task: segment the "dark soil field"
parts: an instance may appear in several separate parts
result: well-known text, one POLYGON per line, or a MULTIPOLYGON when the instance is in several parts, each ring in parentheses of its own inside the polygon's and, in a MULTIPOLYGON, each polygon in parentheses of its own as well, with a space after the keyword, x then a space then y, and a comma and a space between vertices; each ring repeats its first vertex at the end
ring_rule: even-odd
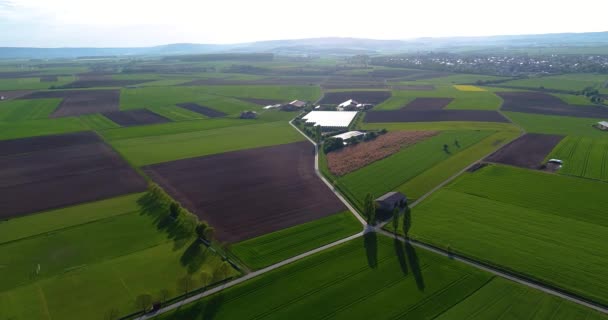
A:
POLYGON ((339 104, 348 100, 353 99, 361 103, 379 104, 391 97, 391 91, 349 91, 347 92, 327 92, 319 103, 322 104, 339 104))
POLYGON ((227 114, 223 112, 204 106, 194 103, 179 103, 181 104, 177 104, 177 106, 206 116, 211 118, 220 117, 226 116, 227 114))
POLYGON ((391 87, 395 90, 424 91, 431 91, 435 89, 436 88, 432 85, 396 85, 391 87))
POLYGON ((121 111, 117 111, 102 113, 105 117, 122 126, 133 126, 155 124, 170 122, 170 120, 162 116, 148 110, 144 109, 133 109, 135 110, 121 111))
POLYGON ((115 111, 119 111, 119 104, 120 90, 67 90, 65 91, 39 91, 21 97, 20 99, 34 99, 57 98, 63 99, 59 106, 51 115, 52 118, 74 116, 89 114, 115 111))
POLYGON ((279 76, 275 77, 270 77, 253 80, 243 80, 221 79, 205 79, 195 80, 178 85, 180 86, 196 86, 219 85, 317 85, 324 81, 327 77, 313 76, 300 76, 302 77, 294 76, 279 76))
POLYGON ((40 77, 40 82, 57 82, 58 80, 58 76, 54 75, 47 75, 49 76, 44 76, 40 77))
POLYGON ((40 73, 33 71, 27 71, 25 72, 21 71, 17 71, 15 72, 0 72, 0 79, 8 79, 23 78, 34 77, 40 73))
POLYGON ((608 118, 608 107, 596 106, 584 106, 570 105, 564 102, 560 99, 554 96, 545 93, 537 92, 497 92, 496 94, 504 100, 501 110, 508 111, 548 115, 569 116, 574 117, 597 118, 608 118))
POLYGON ((371 123, 402 122, 425 122, 448 121, 468 121, 491 122, 510 122, 506 118, 496 111, 476 110, 438 110, 424 111, 401 109, 400 110, 382 111, 371 111, 366 114, 364 122, 371 123))
POLYGON ((485 159, 485 161, 498 163, 521 167, 525 168, 536 169, 540 168, 545 158, 564 137, 556 135, 534 134, 528 133, 506 145, 495 153, 485 159))
POLYGON ((447 106, 454 98, 416 98, 404 107, 402 109, 409 110, 425 111, 432 110, 441 110, 447 106))
POLYGON ((4 141, 0 141, 0 218, 7 218, 54 208, 103 199, 129 193, 145 191, 147 182, 137 173, 94 133, 88 132, 80 132, 65 135, 47 136, 4 141))
POLYGON ((15 99, 29 94, 33 91, 21 90, 18 90, 14 91, 0 91, 0 96, 4 97, 4 100, 8 100, 15 99))
POLYGON ((176 161, 144 167, 144 171, 156 182, 183 205, 215 228, 217 238, 224 242, 236 242, 306 222, 345 210, 344 206, 314 173, 314 147, 308 142, 298 142, 289 144, 239 151, 176 161))

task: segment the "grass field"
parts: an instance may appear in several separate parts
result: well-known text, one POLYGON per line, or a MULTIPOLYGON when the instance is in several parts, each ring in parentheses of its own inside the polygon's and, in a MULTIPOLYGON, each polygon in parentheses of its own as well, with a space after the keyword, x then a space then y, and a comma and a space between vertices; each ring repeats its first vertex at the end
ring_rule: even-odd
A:
POLYGON ((159 135, 117 140, 110 140, 111 144, 126 158, 136 165, 144 165, 231 151, 288 143, 305 139, 286 122, 270 122, 265 123, 188 132, 183 133, 159 135))
POLYGON ((608 270, 604 267, 608 262, 608 217, 605 213, 608 200, 604 195, 608 192, 608 183, 557 175, 503 166, 489 166, 472 173, 467 173, 414 208, 410 236, 443 248, 449 247, 454 251, 564 289, 590 299, 606 304, 608 300, 608 283, 604 280, 608 275, 608 270))
POLYGON ((0 102, 0 121, 8 121, 6 122, 40 119, 48 118, 48 117, 57 107, 61 101, 61 99, 37 99, 33 100, 16 100, 0 102))
POLYGON ((567 302, 493 278, 487 274, 450 260, 403 244, 382 236, 377 238, 373 234, 364 239, 357 239, 271 272, 247 282, 160 316, 160 319, 310 319, 432 319, 452 311, 456 315, 476 309, 486 309, 478 315, 483 319, 495 319, 490 316, 500 312, 504 318, 532 319, 537 305, 519 303, 523 293, 527 293, 527 297, 546 300, 543 310, 558 318, 566 315, 575 314, 592 319, 602 319, 601 315, 567 302), (499 304, 480 305, 480 299, 501 299, 499 304), (484 295, 475 294, 481 291, 484 295))
POLYGON ((6 122, 0 121, 0 126, 3 130, 0 130, 0 140, 4 140, 35 136, 49 135, 88 130, 90 128, 78 118, 74 117, 67 118, 40 119, 14 122, 6 122))
POLYGON ((593 87, 598 89, 603 93, 608 93, 608 89, 604 88, 604 86, 608 80, 608 76, 599 74, 566 74, 564 75, 551 76, 527 79, 515 80, 503 83, 503 85, 532 88, 540 88, 541 86, 547 89, 552 89, 574 91, 578 91, 582 90, 586 87, 593 87))
POLYGON ((559 98, 563 101, 569 104, 574 105, 579 105, 583 106, 588 105, 594 105, 589 101, 591 100, 583 95, 562 94, 553 93, 552 95, 553 95, 559 98))
POLYGON ((362 227, 360 223, 350 212, 346 211, 310 222, 237 243, 231 246, 230 250, 252 269, 259 269, 297 255, 310 250, 346 237, 361 231, 362 227))
POLYGON ((390 84, 405 85, 417 85, 421 84, 440 85, 467 84, 473 84, 479 81, 493 81, 498 80, 509 79, 504 77, 484 75, 472 74, 453 74, 442 77, 426 79, 421 79, 413 81, 403 81, 393 82, 390 84))
POLYGON ((494 133, 491 131, 447 131, 401 150, 397 153, 344 176, 338 179, 338 184, 341 190, 345 191, 346 195, 360 205, 367 194, 371 193, 374 197, 379 197, 385 193, 399 188, 406 182, 443 161, 451 158, 494 133), (449 153, 443 150, 444 143, 449 146, 449 153), (456 139, 460 147, 455 146, 456 139))
POLYGON ((423 97, 455 98, 452 102, 446 106, 446 109, 488 110, 497 110, 503 102, 498 96, 491 92, 485 91, 480 92, 464 91, 458 90, 452 86, 444 85, 436 86, 435 90, 425 91, 393 90, 391 98, 376 106, 373 110, 390 110, 399 109, 407 104, 416 98, 423 97))
POLYGON ((41 82, 39 77, 31 78, 0 79, 0 90, 26 90, 47 89, 53 86, 61 86, 69 83, 75 80, 75 76, 59 76, 56 82, 41 82))
POLYGON ((608 137, 608 133, 592 127, 595 124, 602 119, 583 118, 556 116, 541 115, 513 112, 504 112, 511 120, 524 128, 528 133, 539 133, 563 135, 576 136, 583 136, 599 138, 608 137))
POLYGON ((511 141, 519 136, 519 132, 509 131, 500 131, 489 136, 477 143, 430 168, 397 188, 397 190, 407 195, 410 201, 415 200, 430 191, 435 187, 455 174, 511 141))
POLYGON ((598 138, 594 139, 586 137, 567 137, 561 141, 547 158, 555 158, 563 160, 564 163, 559 173, 588 178, 593 179, 608 181, 608 136, 602 140, 598 138))
POLYGON ((185 121, 190 120, 203 119, 208 118, 200 113, 193 112, 189 110, 176 106, 155 106, 157 107, 152 107, 146 108, 158 114, 174 121, 185 121))
POLYGON ((83 124, 87 127, 93 130, 105 130, 109 129, 120 128, 120 126, 111 120, 104 116, 100 114, 89 114, 87 115, 83 115, 78 117, 83 124))
POLYGON ((114 308, 121 316, 137 311, 134 302, 137 295, 147 293, 157 297, 161 289, 168 289, 170 297, 178 295, 177 283, 179 278, 187 274, 192 274, 197 284, 199 274, 204 270, 214 276, 216 281, 226 276, 215 271, 222 262, 219 256, 194 244, 193 222, 190 218, 183 216, 176 221, 168 217, 167 207, 150 201, 141 194, 136 194, 47 212, 15 219, 0 224, 0 233, 4 242, 0 244, 0 263, 3 271, 3 280, 0 285, 0 307, 3 319, 63 319, 104 318, 106 312, 114 308))

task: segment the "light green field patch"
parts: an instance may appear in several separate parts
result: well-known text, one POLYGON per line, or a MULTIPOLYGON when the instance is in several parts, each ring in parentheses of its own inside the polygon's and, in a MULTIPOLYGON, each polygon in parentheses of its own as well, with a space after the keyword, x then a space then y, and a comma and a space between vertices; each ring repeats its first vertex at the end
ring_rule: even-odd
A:
POLYGON ((152 107, 146 108, 166 118, 170 119, 174 121, 183 121, 199 119, 203 119, 208 118, 200 113, 193 112, 189 110, 175 106, 165 106, 161 107, 152 107))
POLYGON ((34 99, 32 100, 16 100, 0 102, 0 121, 5 121, 9 122, 39 119, 43 119, 48 118, 51 113, 55 110, 61 101, 61 99, 34 99))
POLYGON ((485 90, 481 92, 461 91, 456 89, 452 86, 442 85, 437 85, 434 90, 393 90, 391 98, 376 106, 373 110, 394 110, 399 109, 405 106, 416 98, 430 97, 443 98, 451 98, 455 99, 451 103, 447 105, 445 109, 466 110, 496 110, 502 105, 502 100, 498 96, 491 92, 485 90))
POLYGON ((582 136, 599 138, 608 137, 608 132, 591 127, 602 119, 582 118, 575 117, 555 116, 541 115, 524 113, 510 112, 505 112, 509 119, 521 126, 529 133, 539 133, 563 135, 574 136, 582 136))
POLYGON ((399 130, 437 130, 441 131, 452 130, 472 130, 495 131, 519 131, 518 127, 509 123, 487 122, 473 122, 451 121, 447 121, 443 122, 405 122, 383 123, 365 123, 364 121, 362 128, 366 130, 375 130, 386 129, 390 131, 399 130))
POLYGON ((347 211, 289 228, 237 243, 231 246, 230 250, 251 268, 255 269, 259 269, 297 255, 307 251, 346 237, 361 231, 362 227, 358 220, 351 213, 347 211))
POLYGON ((289 143, 304 140, 302 136, 287 123, 282 122, 267 123, 248 125, 166 135, 116 140, 111 140, 110 143, 128 159, 137 165, 145 165, 181 159, 252 148, 289 143))
POLYGON ((84 115, 77 117, 82 121, 84 125, 94 130, 103 130, 117 128, 121 126, 104 116, 100 114, 87 114, 89 115, 84 115))
POLYGON ((547 158, 556 158, 564 161, 562 168, 557 172, 564 174, 583 177, 593 179, 608 181, 608 137, 605 139, 582 137, 565 137, 556 147, 547 158))
POLYGON ((75 117, 69 117, 67 118, 40 119, 14 122, 4 122, 0 121, 0 140, 4 140, 36 136, 66 133, 89 130, 89 127, 77 118, 75 117))

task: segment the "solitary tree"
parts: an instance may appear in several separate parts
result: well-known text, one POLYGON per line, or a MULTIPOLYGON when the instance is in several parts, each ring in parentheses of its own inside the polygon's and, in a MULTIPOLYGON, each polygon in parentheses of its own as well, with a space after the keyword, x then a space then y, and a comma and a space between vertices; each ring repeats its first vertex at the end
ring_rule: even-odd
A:
POLYGON ((367 220, 367 223, 372 225, 375 224, 375 216, 376 210, 375 206, 374 199, 371 193, 368 193, 365 199, 364 206, 364 214, 367 220))
POLYGON ((214 238, 215 233, 215 229, 213 227, 209 226, 210 227, 205 228, 204 233, 204 238, 209 241, 212 241, 214 238))
POLYGON ((406 238, 410 237, 409 236, 409 231, 411 227, 412 223, 411 218, 411 209, 406 205, 403 216, 403 231, 406 238))
POLYGON ((202 271, 200 275, 201 285, 203 288, 204 289, 209 284, 212 279, 212 275, 211 275, 206 271, 202 271))
POLYGON ((207 229, 209 226, 204 222, 200 222, 196 227, 195 229, 196 233, 199 238, 205 238, 205 233, 207 229))
POLYGON ((136 307, 144 312, 148 310, 152 303, 152 296, 149 294, 142 294, 137 296, 135 301, 136 307))
POLYGON ((393 210, 392 219, 393 219, 392 221, 394 232, 396 235, 398 227, 399 209, 400 208, 396 207, 393 210))
POLYGON ((170 213, 170 216, 175 219, 177 219, 179 215, 179 204, 176 202, 171 202, 169 209, 170 213))
POLYGON ((321 142, 322 134, 321 127, 322 126, 318 125, 316 126, 315 127, 315 134, 316 142, 319 143, 321 142))
POLYGON ((161 289, 159 292, 159 297, 161 304, 164 304, 168 299, 171 293, 170 292, 168 289, 161 289))
POLYGON ((446 144, 444 144, 443 149, 443 151, 447 153, 448 151, 449 146, 446 144))
POLYGON ((188 296, 188 294, 191 290, 193 286, 193 280, 191 276, 189 275, 185 275, 185 276, 179 279, 178 280, 177 285, 178 289, 180 292, 184 292, 185 295, 188 296))

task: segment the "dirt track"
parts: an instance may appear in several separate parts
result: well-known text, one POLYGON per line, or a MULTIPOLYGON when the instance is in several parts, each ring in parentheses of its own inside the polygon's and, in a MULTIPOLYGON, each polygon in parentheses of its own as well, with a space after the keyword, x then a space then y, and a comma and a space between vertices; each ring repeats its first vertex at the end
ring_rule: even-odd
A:
POLYGON ((497 92, 496 94, 502 98, 504 102, 501 108, 502 111, 507 111, 538 114, 592 118, 608 118, 608 107, 590 105, 586 106, 570 105, 558 98, 549 94, 538 92, 497 92))
POLYGON ((170 120, 162 116, 148 110, 144 109, 137 109, 133 110, 123 111, 118 111, 103 113, 103 115, 111 120, 116 123, 122 126, 132 126, 143 125, 156 124, 170 122, 170 120))
POLYGON ((545 158, 564 137, 562 136, 554 135, 536 134, 528 133, 513 141, 485 159, 485 161, 499 163, 526 168, 534 169, 538 169, 545 158))
POLYGON ((0 217, 5 218, 91 201, 103 199, 129 193, 145 191, 147 182, 137 173, 94 133, 88 132, 70 134, 0 141, 0 217))
POLYGON ((203 157, 181 160, 144 167, 145 172, 183 205, 216 228, 217 237, 220 241, 235 242, 254 237, 330 215, 346 209, 343 205, 316 175, 313 167, 314 147, 306 141, 283 145, 231 152, 203 157))
POLYGON ((401 110, 381 111, 371 111, 366 114, 364 122, 369 123, 407 122, 425 122, 448 121, 465 121, 488 122, 510 122, 498 112, 494 111, 478 110, 438 110, 422 111, 402 109, 401 110))
POLYGON ((225 113, 217 110, 204 106, 194 103, 181 103, 176 105, 178 106, 188 110, 204 115, 211 118, 218 117, 222 117, 228 115, 225 113))
POLYGON ((58 90, 56 91, 39 91, 21 97, 18 99, 35 99, 58 98, 63 99, 58 108, 51 114, 51 118, 74 116, 89 114, 115 111, 119 111, 119 106, 120 90, 58 90))
POLYGON ((327 92, 319 103, 320 104, 339 104, 348 100, 353 99, 361 103, 379 104, 384 101, 391 97, 391 91, 348 91, 346 92, 327 92))

